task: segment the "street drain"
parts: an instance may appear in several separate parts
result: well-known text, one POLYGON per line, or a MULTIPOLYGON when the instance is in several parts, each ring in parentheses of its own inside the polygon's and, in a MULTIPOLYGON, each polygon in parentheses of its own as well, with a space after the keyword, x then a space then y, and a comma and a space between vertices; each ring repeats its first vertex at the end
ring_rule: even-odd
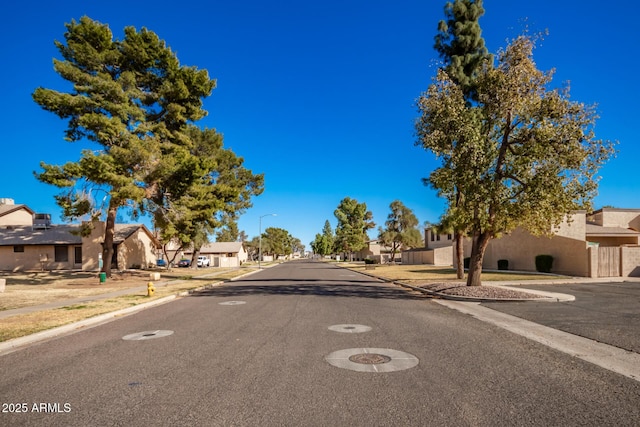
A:
POLYGON ((390 362, 393 359, 390 357, 382 354, 364 353, 356 354, 349 357, 349 361, 356 363, 363 364, 382 364, 390 362))
POLYGON ((122 338, 124 340, 130 340, 134 341, 141 340, 146 340, 164 337, 168 336, 173 334, 175 332, 168 330, 156 330, 154 331, 145 331, 131 334, 127 335, 122 338))
POLYGON ((223 302, 219 303, 219 305, 223 305, 227 306, 238 305, 246 304, 246 302, 244 301, 225 301, 227 302, 223 302))
POLYGON ((328 329, 335 332, 348 333, 361 333, 371 331, 371 327, 365 325, 355 324, 339 324, 328 327, 328 329))
POLYGON ((379 373, 399 371, 409 369, 418 365, 419 359, 411 354, 397 350, 380 348, 353 348, 333 352, 325 357, 326 361, 333 366, 340 368, 347 369, 359 372, 374 372, 379 373))

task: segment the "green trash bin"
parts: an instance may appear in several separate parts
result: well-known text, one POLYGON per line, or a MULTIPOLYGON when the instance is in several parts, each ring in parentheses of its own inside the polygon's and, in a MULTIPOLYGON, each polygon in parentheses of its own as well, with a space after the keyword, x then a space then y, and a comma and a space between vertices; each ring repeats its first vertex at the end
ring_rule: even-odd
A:
POLYGON ((106 273, 104 272, 100 272, 100 276, 99 274, 100 279, 100 283, 105 283, 106 281, 106 273))

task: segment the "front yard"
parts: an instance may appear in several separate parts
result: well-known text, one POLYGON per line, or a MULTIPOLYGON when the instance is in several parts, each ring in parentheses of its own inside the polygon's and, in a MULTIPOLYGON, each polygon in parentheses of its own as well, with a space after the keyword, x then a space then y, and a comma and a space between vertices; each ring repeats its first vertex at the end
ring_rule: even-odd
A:
POLYGON ((114 273, 113 277, 101 284, 97 273, 75 272, 8 273, 0 274, 0 278, 8 279, 5 292, 0 294, 0 313, 7 310, 40 305, 106 294, 121 291, 125 294, 91 301, 72 303, 66 306, 10 316, 0 320, 0 342, 60 326, 161 298, 197 288, 244 274, 252 270, 243 268, 225 269, 211 269, 175 269, 171 271, 161 271, 161 281, 154 282, 155 290, 154 296, 147 297, 147 285, 150 271, 129 271, 122 273, 114 273))
MULTIPOLYGON (((345 262, 337 264, 345 267, 392 281, 400 281, 412 284, 436 283, 449 282, 461 282, 456 276, 456 272, 454 268, 426 265, 406 265, 374 264, 375 269, 366 269, 366 265, 359 263, 351 263, 345 262)), ((483 282, 508 281, 539 280, 551 280, 560 278, 562 276, 554 276, 545 274, 525 273, 505 271, 490 271, 481 273, 483 282)))

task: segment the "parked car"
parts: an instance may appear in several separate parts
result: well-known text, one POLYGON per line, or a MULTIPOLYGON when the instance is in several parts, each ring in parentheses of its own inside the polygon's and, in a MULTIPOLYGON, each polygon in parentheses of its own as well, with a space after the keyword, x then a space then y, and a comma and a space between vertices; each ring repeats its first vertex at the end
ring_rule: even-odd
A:
POLYGON ((200 267, 206 267, 210 266, 210 260, 208 257, 204 256, 199 256, 197 262, 197 266, 200 267))
POLYGON ((165 260, 163 259, 159 259, 156 261, 156 265, 159 267, 165 267, 167 264, 165 260))
POLYGON ((191 260, 187 259, 181 259, 178 263, 178 267, 190 267, 191 263, 191 260))

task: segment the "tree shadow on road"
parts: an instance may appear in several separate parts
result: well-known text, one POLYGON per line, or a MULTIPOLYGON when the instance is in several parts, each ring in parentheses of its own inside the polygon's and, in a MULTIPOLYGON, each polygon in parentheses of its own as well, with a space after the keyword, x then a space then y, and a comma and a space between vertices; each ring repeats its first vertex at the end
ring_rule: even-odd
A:
POLYGON ((305 295, 335 297, 345 297, 418 300, 428 298, 428 296, 397 287, 386 285, 362 284, 344 284, 340 285, 327 283, 322 284, 310 283, 306 281, 296 281, 292 284, 268 285, 255 285, 227 284, 217 287, 195 292, 191 296, 201 297, 205 296, 220 297, 237 297, 253 295, 305 295))

